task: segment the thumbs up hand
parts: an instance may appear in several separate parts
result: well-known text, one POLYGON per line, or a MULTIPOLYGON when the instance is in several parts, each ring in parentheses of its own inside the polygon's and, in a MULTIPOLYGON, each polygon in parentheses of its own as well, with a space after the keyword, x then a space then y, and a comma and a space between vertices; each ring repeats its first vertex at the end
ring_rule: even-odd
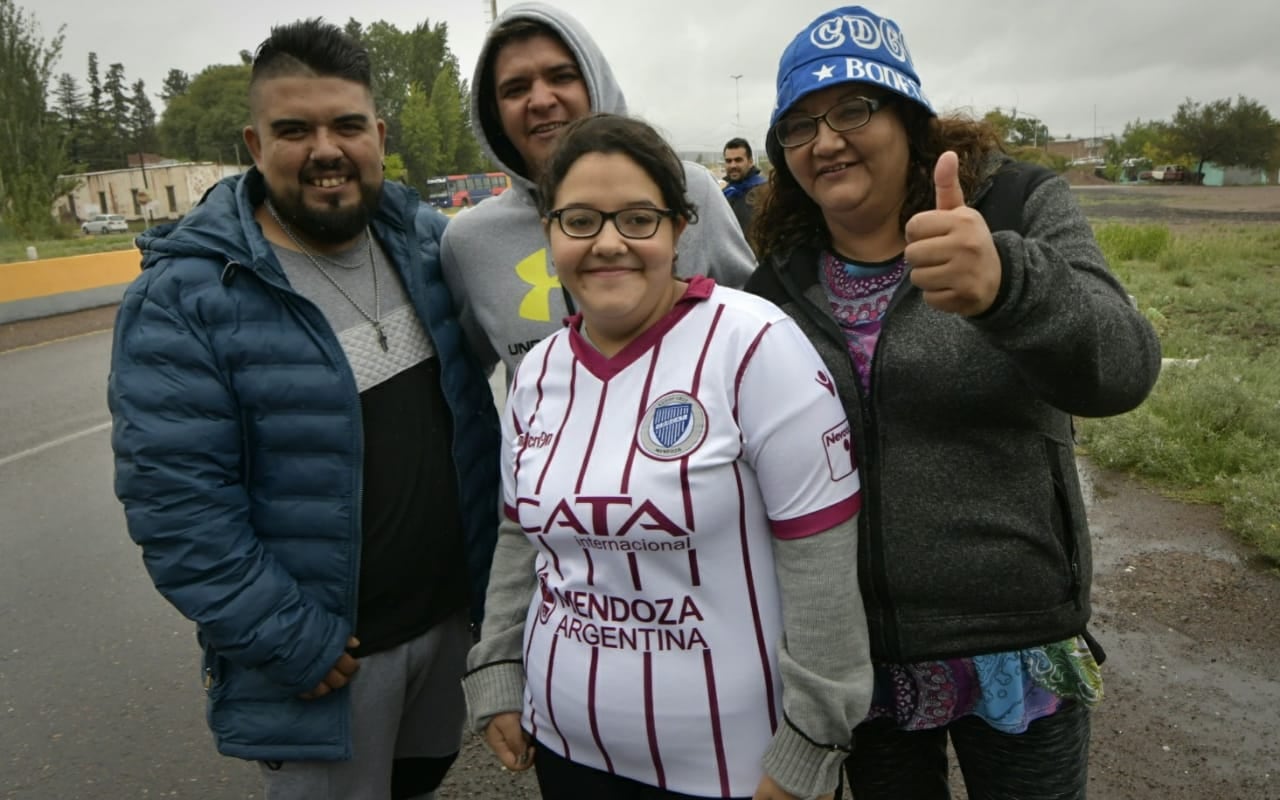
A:
POLYGON ((992 235, 980 213, 967 207, 959 179, 959 159, 953 151, 947 151, 940 156, 934 171, 936 209, 915 214, 908 222, 905 229, 907 241, 905 256, 910 268, 910 281, 922 290, 926 303, 941 311, 971 316, 987 311, 996 298, 1001 282, 1001 265, 992 235))

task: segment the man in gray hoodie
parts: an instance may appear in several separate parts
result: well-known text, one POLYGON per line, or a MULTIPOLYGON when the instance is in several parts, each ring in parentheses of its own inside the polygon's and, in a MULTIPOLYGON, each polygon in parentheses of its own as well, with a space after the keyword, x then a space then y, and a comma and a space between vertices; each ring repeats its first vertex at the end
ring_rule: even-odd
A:
MULTIPOLYGON (((488 35, 474 71, 471 114, 473 130, 487 155, 512 178, 512 189, 485 201, 450 222, 441 244, 444 276, 460 305, 461 320, 473 348, 487 365, 502 360, 509 375, 532 346, 561 327, 561 320, 575 312, 548 259, 547 242, 537 209, 536 180, 564 125, 591 112, 627 114, 625 99, 604 56, 583 26, 562 10, 540 3, 521 3, 499 15, 488 35)), ((755 260, 714 177, 702 166, 685 161, 687 192, 700 217, 681 237, 677 268, 680 275, 706 274, 724 286, 741 287, 755 266, 755 260)))

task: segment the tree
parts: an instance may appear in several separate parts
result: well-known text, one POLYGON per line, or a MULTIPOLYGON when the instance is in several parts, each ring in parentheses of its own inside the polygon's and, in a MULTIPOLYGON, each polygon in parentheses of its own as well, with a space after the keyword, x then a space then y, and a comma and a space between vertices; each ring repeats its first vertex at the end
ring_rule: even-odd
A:
POLYGON ((387 153, 384 162, 384 168, 383 172, 385 180, 400 182, 405 182, 407 175, 407 170, 403 158, 397 153, 387 153))
POLYGON ((1108 160, 1119 164, 1128 159, 1144 158, 1152 163, 1169 161, 1176 158, 1171 141, 1168 124, 1160 121, 1144 121, 1138 119, 1126 124, 1122 134, 1108 153, 1108 160))
POLYGON ((371 64, 372 91, 376 112, 387 124, 388 146, 398 147, 401 140, 400 118, 408 93, 410 78, 406 72, 408 52, 408 37, 393 24, 380 20, 363 29, 358 38, 369 51, 371 64))
POLYGON ((1047 126, 1037 118, 1023 114, 1020 117, 1016 108, 1008 115, 998 107, 984 114, 983 119, 995 129, 1002 142, 1018 147, 1036 147, 1045 146, 1049 140, 1049 134, 1047 126))
POLYGON ((241 149, 243 128, 249 121, 248 93, 250 66, 240 65, 210 65, 192 79, 186 93, 174 97, 165 108, 159 126, 159 136, 165 151, 172 155, 194 160, 215 161, 225 163, 240 163, 250 157, 241 149))
POLYGON ((66 181, 57 177, 68 168, 60 119, 47 108, 53 66, 58 60, 63 42, 62 26, 47 44, 40 35, 37 23, 10 0, 0 0, 0 108, 5 109, 0 121, 0 220, 5 228, 22 236, 33 236, 51 233, 55 226, 50 212, 55 198, 71 189, 66 181))
POLYGON ((459 136, 456 157, 459 169, 468 172, 478 172, 491 171, 496 168, 491 165, 481 149, 480 145, 471 128, 470 99, 471 95, 467 81, 460 81, 457 92, 461 108, 459 123, 459 136))
POLYGON ((1253 168, 1265 168, 1270 162, 1277 137, 1280 133, 1280 122, 1273 118, 1268 109, 1256 101, 1242 95, 1237 97, 1236 103, 1229 115, 1228 121, 1230 129, 1234 133, 1235 157, 1235 165, 1253 168))
POLYGON ((107 131, 106 142, 106 152, 102 154, 109 168, 124 168, 128 166, 127 155, 132 149, 129 134, 131 107, 124 67, 121 63, 114 63, 109 66, 103 85, 103 93, 105 97, 104 120, 107 131))
POLYGON ((436 157, 443 171, 460 173, 468 171, 468 165, 460 164, 458 158, 459 146, 463 137, 470 137, 463 125, 464 117, 463 101, 460 95, 456 73, 452 65, 446 64, 444 69, 440 70, 432 87, 430 98, 431 113, 434 118, 440 134, 439 151, 436 157))
POLYGON ((442 150, 440 127, 421 85, 415 83, 410 86, 404 107, 401 113, 402 145, 400 149, 407 172, 407 182, 421 193, 426 191, 426 181, 430 177, 444 173, 447 169, 440 156, 442 150))
POLYGON ((94 171, 109 168, 108 155, 110 150, 109 135, 105 125, 106 113, 98 59, 96 52, 89 52, 87 63, 87 97, 84 115, 84 125, 85 133, 83 147, 84 159, 87 170, 94 171))
POLYGON ((65 138, 68 158, 78 164, 83 158, 81 137, 84 129, 85 100, 74 77, 68 73, 64 73, 59 76, 55 97, 55 112, 60 120, 65 138))
POLYGON ((146 93, 144 81, 140 79, 132 85, 132 96, 130 100, 130 109, 128 136, 134 150, 140 154, 155 149, 158 139, 156 132, 156 117, 154 109, 146 93))
POLYGON ((172 67, 165 77, 159 97, 167 105, 174 98, 186 94, 190 85, 190 77, 186 72, 172 67))
POLYGON ((1268 162, 1276 137, 1277 123, 1264 106, 1241 95, 1233 105, 1231 99, 1222 99, 1203 104, 1188 98, 1179 106, 1169 126, 1170 142, 1176 151, 1188 153, 1197 163, 1195 171, 1202 174, 1204 163, 1211 161, 1222 166, 1264 167, 1268 162))

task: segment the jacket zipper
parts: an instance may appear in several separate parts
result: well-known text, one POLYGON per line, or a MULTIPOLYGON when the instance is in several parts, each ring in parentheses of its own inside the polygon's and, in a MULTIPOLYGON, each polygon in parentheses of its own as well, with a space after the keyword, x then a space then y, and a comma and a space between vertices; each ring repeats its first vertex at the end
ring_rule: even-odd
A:
MULTIPOLYGON (((851 359, 848 360, 857 397, 857 411, 860 417, 852 427, 859 450, 857 455, 867 454, 859 461, 863 490, 863 508, 859 522, 860 563, 869 567, 867 585, 871 596, 867 598, 881 609, 883 636, 882 646, 884 655, 892 661, 901 651, 899 631, 895 622, 894 605, 889 599, 887 571, 885 564, 885 547, 879 545, 883 537, 879 524, 881 503, 879 497, 880 470, 869 465, 879 463, 877 458, 881 445, 873 395, 864 388, 851 359)), ((829 311, 815 307, 791 279, 789 264, 774 262, 783 286, 792 299, 848 358, 848 344, 829 311)), ((872 387, 876 386, 882 350, 885 344, 892 312, 909 290, 909 283, 905 278, 892 297, 883 317, 881 331, 871 363, 872 387)))
POLYGON ((346 606, 351 628, 351 635, 354 635, 358 621, 358 580, 361 557, 361 537, 364 493, 363 480, 363 454, 364 448, 362 414, 355 377, 337 338, 319 306, 303 295, 273 279, 270 270, 254 264, 255 276, 290 302, 298 303, 304 317, 330 360, 345 378, 349 389, 349 405, 354 431, 353 469, 355 477, 355 487, 352 515, 353 534, 349 541, 352 550, 351 565, 347 579, 346 606))

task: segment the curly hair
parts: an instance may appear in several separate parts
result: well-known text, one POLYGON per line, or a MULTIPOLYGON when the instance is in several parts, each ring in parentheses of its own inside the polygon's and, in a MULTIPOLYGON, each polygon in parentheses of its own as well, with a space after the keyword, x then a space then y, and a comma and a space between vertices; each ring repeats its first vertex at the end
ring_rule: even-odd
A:
MULTIPOLYGON (((907 132, 910 163, 900 224, 903 228, 914 214, 934 208, 936 200, 932 172, 939 156, 947 150, 957 151, 960 163, 960 184, 966 195, 972 194, 982 181, 985 162, 990 154, 1005 151, 997 132, 990 124, 961 114, 934 117, 916 103, 902 102, 888 108, 898 116, 907 132)), ((766 147, 772 170, 767 186, 761 191, 756 214, 747 232, 762 264, 775 253, 783 253, 802 245, 826 247, 830 245, 830 235, 821 210, 797 182, 786 163, 784 150, 771 129, 767 136, 766 147)))

